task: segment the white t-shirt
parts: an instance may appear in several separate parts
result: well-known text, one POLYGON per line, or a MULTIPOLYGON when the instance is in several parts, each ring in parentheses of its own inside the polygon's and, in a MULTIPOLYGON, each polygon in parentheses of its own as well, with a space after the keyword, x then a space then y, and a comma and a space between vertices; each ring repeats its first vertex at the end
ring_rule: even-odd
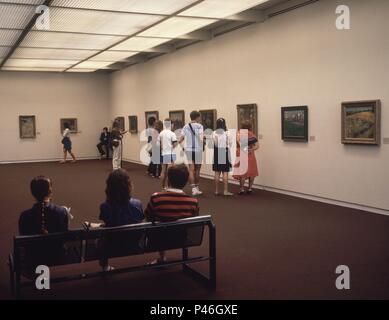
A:
POLYGON ((173 144, 177 142, 177 138, 176 134, 169 129, 165 129, 160 133, 157 140, 157 144, 161 146, 162 154, 162 156, 175 154, 174 153, 174 151, 173 144))
POLYGON ((186 151, 195 152, 202 152, 203 150, 202 139, 204 131, 203 126, 202 124, 198 123, 190 123, 191 127, 193 128, 194 134, 193 133, 189 125, 190 124, 185 125, 182 130, 182 131, 185 136, 185 149, 186 151))
POLYGON ((64 130, 63 134, 63 138, 68 137, 68 139, 70 135, 70 131, 68 128, 64 130))
POLYGON ((215 132, 214 130, 212 137, 213 137, 214 145, 215 147, 220 148, 226 149, 227 148, 231 148, 233 140, 232 142, 232 140, 229 131, 217 130, 215 132))

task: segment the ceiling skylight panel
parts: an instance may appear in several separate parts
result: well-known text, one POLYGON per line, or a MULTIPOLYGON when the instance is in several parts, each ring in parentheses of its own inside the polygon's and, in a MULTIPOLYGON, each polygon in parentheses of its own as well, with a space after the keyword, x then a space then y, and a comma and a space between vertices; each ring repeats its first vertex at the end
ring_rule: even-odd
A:
POLYGON ((21 33, 21 31, 17 30, 10 30, 0 29, 0 46, 13 46, 19 37, 21 33))
POLYGON ((44 0, 0 0, 0 3, 10 2, 20 4, 35 5, 39 5, 44 3, 44 0))
POLYGON ((33 48, 17 48, 11 57, 15 58, 19 58, 42 59, 51 59, 54 57, 57 59, 82 60, 85 59, 94 54, 98 53, 100 51, 88 50, 79 50, 57 49, 33 48))
POLYGON ((20 29, 24 29, 35 14, 35 7, 29 6, 18 5, 6 4, 0 4, 0 28, 20 29))
POLYGON ((139 34, 139 36, 158 37, 176 38, 194 31, 218 21, 215 19, 188 18, 182 17, 174 17, 160 23, 153 27, 139 34))
POLYGON ((94 11, 72 9, 52 8, 50 10, 50 30, 52 31, 75 32, 114 35, 131 35, 163 19, 163 16, 136 14, 131 14, 114 12, 94 11))
POLYGON ((159 14, 169 15, 178 11, 197 1, 198 0, 96 0, 54 0, 52 6, 60 6, 76 8, 94 9, 103 10, 121 11, 142 13, 159 14))
POLYGON ((85 61, 75 66, 75 68, 80 69, 99 69, 104 68, 110 65, 115 62, 110 62, 92 61, 85 61))
POLYGON ((180 16, 206 17, 213 18, 217 18, 222 19, 239 13, 249 9, 266 2, 270 0, 205 0, 205 1, 181 13, 180 16))
POLYGON ((48 60, 28 59, 10 59, 6 62, 5 67, 17 67, 38 68, 65 68, 70 67, 78 62, 78 60, 48 60))
POLYGON ((0 47, 0 60, 2 60, 2 58, 5 58, 11 48, 12 47, 0 47))
POLYGON ((64 68, 37 68, 19 67, 4 67, 0 70, 9 71, 23 71, 42 72, 60 72, 64 71, 64 68))
POLYGON ((147 51, 147 50, 165 43, 171 40, 171 39, 154 38, 140 37, 133 37, 110 49, 110 50, 114 50, 135 51, 147 51))
POLYGON ((99 69, 83 69, 73 68, 68 70, 65 72, 81 73, 89 73, 97 71, 99 69))
POLYGON ((20 46, 25 47, 55 48, 70 49, 81 49, 98 50, 102 50, 125 38, 124 37, 114 36, 90 35, 54 32, 30 31, 20 46))
POLYGON ((139 52, 119 51, 105 51, 90 59, 92 61, 96 61, 115 62, 120 61, 130 57, 137 54, 139 52))

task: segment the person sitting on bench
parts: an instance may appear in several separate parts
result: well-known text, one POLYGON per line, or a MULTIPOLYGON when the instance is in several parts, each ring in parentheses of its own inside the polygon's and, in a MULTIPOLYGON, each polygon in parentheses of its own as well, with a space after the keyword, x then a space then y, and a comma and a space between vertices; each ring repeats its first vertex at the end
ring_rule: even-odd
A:
POLYGON ((52 203, 51 204, 52 187, 52 183, 49 178, 42 176, 38 176, 33 179, 30 184, 31 193, 36 200, 36 204, 32 208, 21 213, 19 220, 19 231, 20 235, 35 235, 53 233, 64 232, 68 231, 69 217, 68 207, 60 207, 52 203))
MULTIPOLYGON (((39 176, 32 179, 30 186, 31 192, 36 201, 32 208, 21 213, 19 220, 19 235, 24 236, 43 235, 51 233, 56 233, 68 231, 70 213, 70 209, 65 207, 61 207, 51 203, 52 187, 52 181, 48 178, 43 176, 39 176)), ((36 276, 35 272, 36 264, 33 255, 28 254, 25 258, 25 265, 21 275, 31 280, 36 276)), ((63 246, 62 243, 53 241, 50 245, 38 250, 50 250, 52 253, 52 258, 54 262, 61 254, 63 250, 63 246)))
MULTIPOLYGON (((183 190, 187 183, 189 178, 189 173, 188 168, 184 165, 174 165, 168 169, 168 185, 169 187, 166 191, 154 193, 151 197, 145 212, 147 220, 152 222, 159 221, 164 222, 187 218, 199 215, 199 204, 197 199, 191 196, 186 194, 183 190)), ((164 250, 159 253, 159 258, 150 263, 152 264, 163 263, 167 261, 164 250)))
MULTIPOLYGON (((112 172, 109 176, 106 182, 106 202, 100 205, 100 214, 99 219, 105 223, 97 226, 112 227, 139 223, 144 220, 145 216, 143 212, 143 207, 141 201, 132 197, 132 185, 127 171, 123 169, 119 169, 112 172)), ((104 271, 109 271, 114 269, 108 265, 108 259, 104 259, 99 262, 104 271)))
POLYGON ((107 159, 109 158, 110 148, 110 134, 107 127, 103 128, 103 131, 100 136, 100 141, 98 145, 97 143, 97 148, 100 154, 100 156, 101 160, 104 156, 105 154, 107 159), (103 146, 105 147, 106 151, 104 151, 103 146))

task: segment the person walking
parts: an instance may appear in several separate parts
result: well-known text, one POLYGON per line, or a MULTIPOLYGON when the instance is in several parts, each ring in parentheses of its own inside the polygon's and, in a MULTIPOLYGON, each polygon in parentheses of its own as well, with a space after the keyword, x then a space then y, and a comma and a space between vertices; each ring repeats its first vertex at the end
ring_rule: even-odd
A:
POLYGON ((72 142, 70 138, 70 126, 68 122, 64 123, 64 130, 62 135, 63 139, 62 140, 64 157, 62 161, 59 163, 65 164, 67 160, 67 154, 69 153, 71 156, 73 160, 70 162, 74 163, 76 162, 76 158, 73 152, 72 151, 72 142))

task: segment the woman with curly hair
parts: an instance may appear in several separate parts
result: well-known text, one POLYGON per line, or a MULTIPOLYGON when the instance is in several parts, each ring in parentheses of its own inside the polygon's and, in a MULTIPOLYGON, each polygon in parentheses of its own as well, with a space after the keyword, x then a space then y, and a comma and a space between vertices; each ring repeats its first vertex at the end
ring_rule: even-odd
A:
MULTIPOLYGON (((111 173, 106 181, 106 201, 100 205, 100 213, 99 218, 104 223, 98 226, 103 227, 115 227, 124 225, 135 224, 143 221, 145 217, 141 201, 132 197, 132 184, 129 176, 126 170, 122 169, 118 169, 111 173)), ((109 271, 114 269, 108 265, 108 259, 103 259, 99 261, 104 271, 109 271)), ((99 246, 104 249, 104 242, 99 246)))

